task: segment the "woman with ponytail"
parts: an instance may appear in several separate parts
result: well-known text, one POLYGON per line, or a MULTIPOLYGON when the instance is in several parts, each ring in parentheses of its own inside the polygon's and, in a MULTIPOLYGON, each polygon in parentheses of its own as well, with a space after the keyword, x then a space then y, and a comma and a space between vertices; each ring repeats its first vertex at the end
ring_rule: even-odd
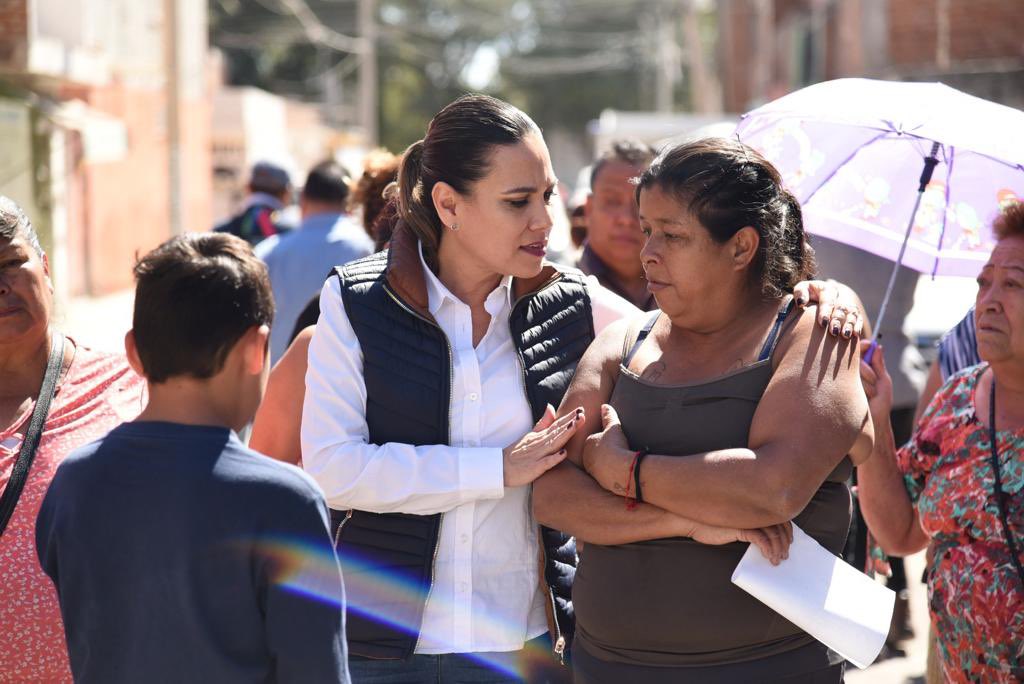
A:
POLYGON ((747 547, 738 540, 773 544, 772 560, 785 555, 792 537, 791 520, 836 555, 842 550, 850 522, 850 465, 871 453, 871 424, 858 373, 860 354, 850 332, 833 338, 814 323, 818 312, 793 306, 793 286, 814 274, 813 254, 805 239, 800 207, 769 162, 739 141, 710 138, 666 149, 639 179, 636 191, 642 228, 647 238, 641 254, 646 278, 661 310, 608 326, 585 354, 563 404, 582 407, 589 419, 568 443, 568 458, 533 485, 537 520, 575 535, 583 544, 573 595, 577 626, 573 660, 577 682, 842 682, 842 658, 730 582, 731 575, 747 547), (683 520, 694 526, 672 533, 671 520, 683 520), (721 534, 722 528, 746 530, 739 538, 721 534))
MULTIPOLYGON (((531 482, 566 458, 566 443, 594 418, 570 402, 555 416, 580 358, 599 330, 637 310, 575 270, 552 265, 543 258, 552 221, 549 202, 557 183, 541 131, 522 111, 487 96, 466 96, 445 107, 431 122, 424 139, 410 146, 402 159, 397 182, 398 219, 388 250, 337 269, 322 289, 320 318, 309 347, 301 433, 303 467, 319 482, 332 509, 332 531, 346 581, 350 670, 354 682, 459 682, 558 681, 570 677, 564 662, 575 629, 570 594, 577 555, 572 537, 537 525, 531 510, 531 482)), ((665 512, 665 527, 696 528, 696 524, 665 512)), ((744 531, 715 530, 722 539, 738 539, 744 531)))

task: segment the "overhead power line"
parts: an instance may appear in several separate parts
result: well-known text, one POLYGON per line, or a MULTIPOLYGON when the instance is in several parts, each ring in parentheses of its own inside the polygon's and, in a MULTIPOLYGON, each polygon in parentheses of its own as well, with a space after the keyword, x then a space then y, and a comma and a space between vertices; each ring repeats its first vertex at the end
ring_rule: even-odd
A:
POLYGON ((279 0, 296 18, 301 25, 308 39, 312 42, 340 51, 361 54, 369 52, 369 45, 364 38, 344 35, 324 25, 309 7, 304 0, 279 0))
POLYGON ((591 72, 616 70, 628 67, 634 60, 627 52, 621 50, 594 52, 577 56, 565 57, 506 57, 501 60, 501 71, 523 76, 546 77, 559 75, 571 75, 591 72))

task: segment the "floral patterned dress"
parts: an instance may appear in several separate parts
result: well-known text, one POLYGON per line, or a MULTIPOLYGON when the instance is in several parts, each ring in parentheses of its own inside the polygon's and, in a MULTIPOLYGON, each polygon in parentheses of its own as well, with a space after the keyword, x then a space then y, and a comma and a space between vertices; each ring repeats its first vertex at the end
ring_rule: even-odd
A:
MULTIPOLYGON (((70 452, 103 436, 119 423, 134 419, 143 407, 144 381, 130 369, 123 356, 94 351, 78 345, 72 362, 54 397, 28 478, 9 523, 0 540, 0 682, 56 682, 71 681, 65 638, 55 587, 40 567, 35 545, 35 522, 41 503, 57 467, 70 452)), ((10 426, 0 426, 0 493, 7 486, 23 437, 19 432, 29 419, 34 404, 10 426)), ((111 549, 96 549, 96 553, 109 553, 111 549)))
MULTIPOLYGON (((929 608, 936 631, 946 681, 958 682, 1007 682, 1024 680, 1024 589, 1014 567, 1002 528, 994 488, 989 431, 975 413, 975 389, 988 364, 980 364, 954 374, 932 400, 911 441, 898 452, 898 461, 911 500, 916 504, 922 527, 931 539, 934 552, 928 572, 929 608)), ((1007 496, 1009 525, 1021 544, 1024 538, 1024 430, 997 432, 1002 485, 1007 496)))

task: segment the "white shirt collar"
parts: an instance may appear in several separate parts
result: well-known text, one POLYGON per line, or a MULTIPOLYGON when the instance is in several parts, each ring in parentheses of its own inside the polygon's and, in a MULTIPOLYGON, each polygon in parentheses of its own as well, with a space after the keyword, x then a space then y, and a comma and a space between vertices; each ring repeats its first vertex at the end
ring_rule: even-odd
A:
MULTIPOLYGON (((427 286, 429 312, 436 318, 439 311, 446 301, 466 305, 453 294, 448 289, 436 276, 426 263, 423 253, 422 243, 418 242, 417 247, 427 286)), ((511 306, 512 286, 512 276, 506 275, 501 280, 496 288, 488 296, 485 302, 485 308, 490 315, 497 315, 505 305, 511 306)))

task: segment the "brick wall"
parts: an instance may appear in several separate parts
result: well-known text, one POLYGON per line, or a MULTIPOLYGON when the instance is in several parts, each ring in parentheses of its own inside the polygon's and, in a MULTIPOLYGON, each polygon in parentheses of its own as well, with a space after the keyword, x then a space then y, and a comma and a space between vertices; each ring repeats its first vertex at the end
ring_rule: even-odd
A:
POLYGON ((940 30, 947 25, 948 58, 953 65, 958 61, 1015 58, 1024 59, 1024 0, 889 0, 888 5, 890 65, 894 67, 934 65, 940 52, 940 30), (940 19, 940 14, 945 10, 947 18, 945 24, 940 19))
MULTIPOLYGON (((828 79, 849 76, 924 78, 948 81, 984 97, 1011 104, 1023 99, 1020 73, 1024 73, 1024 0, 837 0, 827 5, 823 65, 815 77, 828 79)), ((756 28, 758 0, 725 0, 719 3, 719 66, 726 111, 743 111, 757 100, 775 98, 800 85, 793 66, 799 63, 798 41, 807 39, 796 31, 807 31, 814 6, 807 0, 770 0, 774 34, 768 45, 758 45, 756 28), (771 65, 767 82, 759 85, 757 71, 766 63, 771 65)))
POLYGON ((18 72, 23 71, 27 63, 28 29, 28 0, 0 0, 0 70, 18 72))
POLYGON ((950 0, 950 52, 952 61, 980 59, 996 59, 1012 57, 1024 60, 1024 0, 950 0))
POLYGON ((892 66, 901 66, 934 63, 936 57, 938 20, 937 8, 939 0, 889 0, 887 9, 888 13, 889 37, 888 45, 889 61, 892 66))

